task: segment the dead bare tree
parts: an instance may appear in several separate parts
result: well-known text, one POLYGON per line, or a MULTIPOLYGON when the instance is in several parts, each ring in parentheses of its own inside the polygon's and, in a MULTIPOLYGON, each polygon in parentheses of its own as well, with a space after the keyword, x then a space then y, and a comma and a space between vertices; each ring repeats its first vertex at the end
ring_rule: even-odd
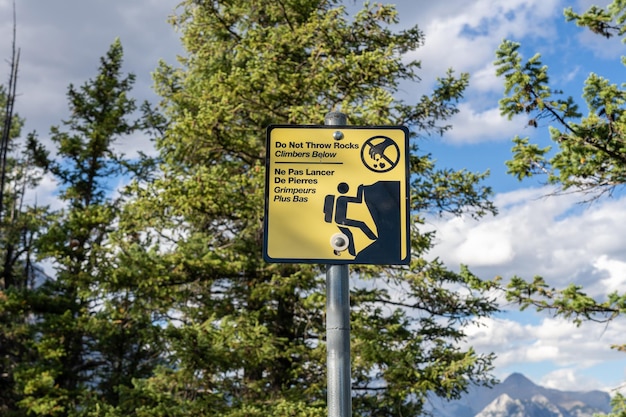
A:
POLYGON ((13 29, 12 52, 10 62, 10 72, 7 91, 2 134, 0 141, 0 220, 2 219, 4 208, 4 195, 6 178, 7 164, 7 156, 10 143, 16 92, 18 68, 19 64, 20 50, 16 48, 16 19, 15 2, 13 5, 13 29))

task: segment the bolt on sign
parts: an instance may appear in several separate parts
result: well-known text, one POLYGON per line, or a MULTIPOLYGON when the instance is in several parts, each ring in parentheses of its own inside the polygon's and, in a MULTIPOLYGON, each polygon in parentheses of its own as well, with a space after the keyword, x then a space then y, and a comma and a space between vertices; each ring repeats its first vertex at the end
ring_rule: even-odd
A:
POLYGON ((410 257, 408 170, 408 128, 401 126, 342 126, 270 125, 267 130, 267 139, 264 244, 263 254, 266 261, 281 263, 375 264, 408 264, 410 257))

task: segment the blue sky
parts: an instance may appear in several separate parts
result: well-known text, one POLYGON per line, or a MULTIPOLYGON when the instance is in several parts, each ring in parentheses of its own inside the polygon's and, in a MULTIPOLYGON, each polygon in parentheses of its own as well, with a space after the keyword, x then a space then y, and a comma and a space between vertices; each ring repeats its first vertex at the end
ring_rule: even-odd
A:
MULTIPOLYGON (((422 60, 421 83, 403 87, 402 98, 407 100, 431 92, 434 81, 451 67, 458 72, 470 72, 471 80, 459 113, 451 122, 455 128, 444 136, 424 139, 421 149, 432 153, 442 166, 477 171, 491 170, 487 184, 493 187, 500 215, 476 221, 468 218, 428 217, 426 227, 437 231, 439 243, 429 255, 440 258, 452 268, 466 263, 474 273, 485 278, 542 275, 556 288, 574 282, 582 285, 594 296, 626 288, 626 200, 619 196, 581 206, 581 196, 544 197, 552 191, 535 180, 520 183, 506 174, 505 160, 510 157, 511 139, 514 135, 527 136, 547 144, 547 122, 536 129, 527 127, 525 119, 504 120, 496 107, 503 90, 502 80, 496 78, 493 63, 496 49, 503 37, 522 43, 525 58, 540 51, 557 87, 579 100, 584 79, 593 71, 622 84, 624 69, 619 60, 625 45, 593 36, 563 19, 562 9, 570 5, 581 12, 592 3, 586 0, 441 0, 436 2, 420 0, 401 0, 394 2, 398 6, 401 28, 419 24, 426 37, 426 44, 406 58, 422 60)), ((51 126, 67 116, 66 91, 69 84, 80 85, 96 74, 99 60, 117 36, 125 47, 125 70, 137 74, 135 98, 155 101, 150 75, 160 58, 173 64, 181 48, 177 35, 166 22, 178 0, 58 0, 54 2, 20 0, 17 6, 17 43, 21 50, 17 110, 26 120, 25 133, 36 129, 44 140, 51 126)), ((609 350, 610 345, 625 342, 626 320, 621 319, 606 326, 587 322, 579 328, 565 321, 531 311, 519 313, 514 305, 503 305, 507 312, 484 322, 484 326, 468 329, 471 344, 481 351, 498 353, 495 374, 502 379, 512 372, 522 372, 538 384, 561 389, 613 389, 626 380, 626 354, 609 350)), ((0 56, 8 60, 12 27, 12 1, 0 0, 0 56)), ((57 204, 52 196, 55 184, 47 179, 37 193, 38 202, 57 204)), ((129 154, 147 146, 140 139, 119 145, 129 154)), ((362 2, 347 1, 350 10, 355 10, 362 2)), ((0 77, 8 78, 8 65, 1 67, 0 77)))

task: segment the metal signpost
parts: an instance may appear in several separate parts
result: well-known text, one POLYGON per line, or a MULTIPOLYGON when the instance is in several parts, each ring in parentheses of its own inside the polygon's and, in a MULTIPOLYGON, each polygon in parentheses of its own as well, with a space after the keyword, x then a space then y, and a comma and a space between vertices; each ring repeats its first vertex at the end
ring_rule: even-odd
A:
MULTIPOLYGON (((334 265, 328 264, 326 274, 326 331, 327 353, 327 405, 329 417, 348 417, 352 416, 351 390, 350 336, 349 272, 348 264, 334 265)), ((325 125, 338 126, 347 126, 347 117, 341 113, 336 112, 325 115, 325 125)), ((332 235, 330 245, 339 248, 345 247, 348 242, 340 235, 332 235)), ((339 137, 340 133, 336 133, 334 138, 339 137)))
POLYGON ((408 129, 400 126, 379 126, 369 127, 347 126, 347 116, 339 111, 326 114, 324 126, 274 125, 268 127, 267 141, 264 242, 263 257, 268 262, 317 263, 327 264, 326 279, 326 321, 328 389, 327 396, 329 417, 351 417, 349 271, 348 264, 408 264, 410 259, 408 170, 408 129))

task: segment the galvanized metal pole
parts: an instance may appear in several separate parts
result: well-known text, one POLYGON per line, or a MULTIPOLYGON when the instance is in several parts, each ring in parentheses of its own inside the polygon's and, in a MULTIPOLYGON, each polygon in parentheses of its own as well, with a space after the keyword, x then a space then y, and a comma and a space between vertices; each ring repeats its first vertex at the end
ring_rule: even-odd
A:
MULTIPOLYGON (((326 329, 327 351, 327 397, 328 417, 351 417, 352 413, 351 394, 350 345, 350 314, 349 291, 349 270, 348 265, 327 265, 326 278, 326 329)), ((325 117, 325 125, 338 126, 347 126, 347 116, 339 112, 330 112, 325 117)))

